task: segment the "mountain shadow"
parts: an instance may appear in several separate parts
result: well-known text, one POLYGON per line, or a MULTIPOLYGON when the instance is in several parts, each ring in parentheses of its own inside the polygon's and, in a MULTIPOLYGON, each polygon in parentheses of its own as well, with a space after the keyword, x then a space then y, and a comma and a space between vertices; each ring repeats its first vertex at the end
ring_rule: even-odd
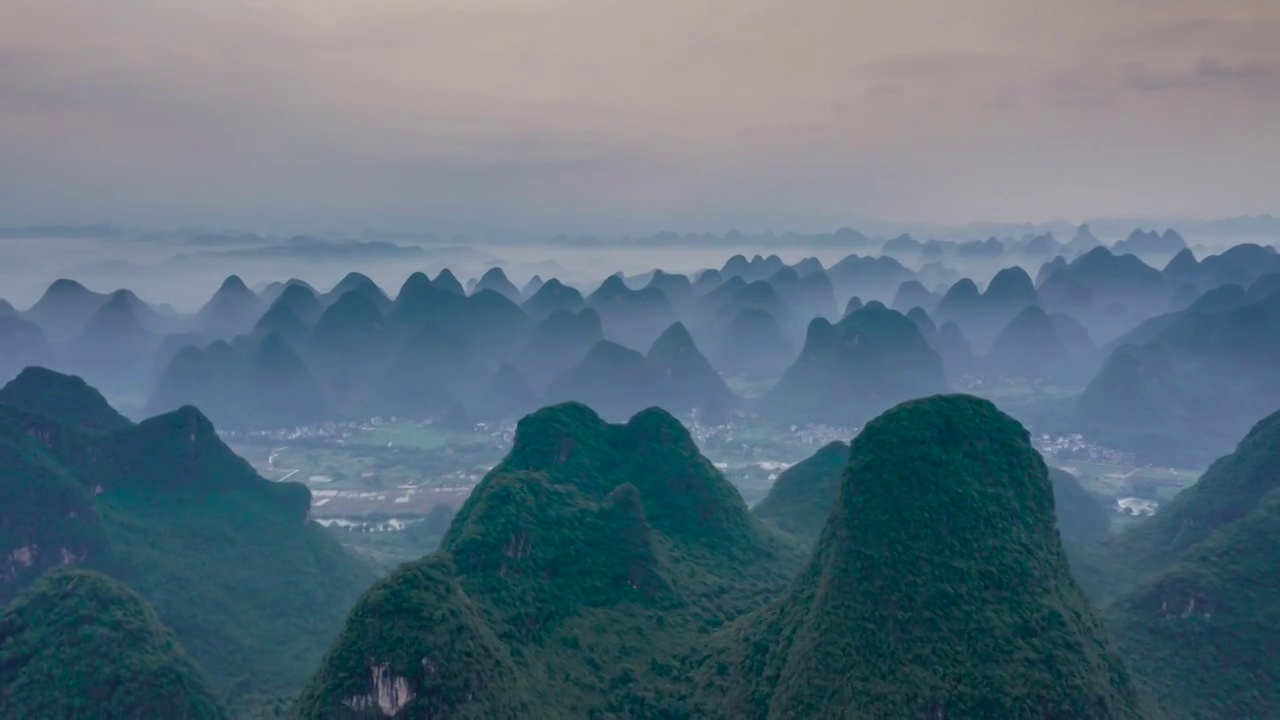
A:
POLYGON ((1065 266, 1051 272, 1037 288, 1042 304, 1048 312, 1067 312, 1083 320, 1100 343, 1108 342, 1147 318, 1170 310, 1171 288, 1160 271, 1147 265, 1134 255, 1113 253, 1105 247, 1099 246, 1074 259, 1065 266))
POLYGON ((275 429, 314 424, 330 418, 326 392, 293 342, 279 332, 269 331, 262 337, 248 338, 234 346, 219 341, 204 348, 191 346, 179 351, 160 374, 146 408, 152 413, 170 412, 186 405, 200 406, 220 426, 234 430, 275 429))
POLYGON ((938 303, 933 315, 941 322, 954 321, 961 327, 974 346, 980 350, 989 350, 999 333, 1027 307, 1039 305, 1039 296, 1029 275, 1021 268, 1017 266, 1001 270, 992 278, 985 291, 979 292, 975 283, 967 278, 962 279, 954 284, 938 303))
POLYGON ((856 294, 865 300, 891 301, 896 290, 901 283, 914 278, 916 274, 893 258, 886 256, 870 257, 861 257, 853 253, 839 261, 827 269, 827 274, 834 288, 838 302, 856 294))
POLYGON ((661 291, 668 299, 675 309, 680 310, 689 306, 694 296, 693 284, 688 277, 682 274, 668 273, 660 269, 655 269, 646 287, 661 291))
POLYGON ((530 387, 519 369, 509 363, 503 363, 497 370, 480 404, 480 409, 483 416, 501 419, 519 417, 537 408, 539 404, 539 397, 530 387))
POLYGON ((346 275, 327 293, 321 299, 321 304, 327 307, 341 299, 347 294, 352 293, 362 296, 366 300, 384 314, 389 311, 392 303, 383 290, 368 276, 358 272, 351 272, 346 275))
POLYGON ((1086 330, 1080 323, 1064 313, 1057 313, 1050 318, 1038 305, 1028 305, 1003 328, 992 343, 990 352, 979 363, 983 373, 992 378, 1022 378, 1034 380, 1052 380, 1060 383, 1075 384, 1087 381, 1097 370, 1096 358, 1097 352, 1086 330))
POLYGON ((798 316, 806 321, 815 317, 835 318, 838 311, 834 288, 825 271, 821 269, 802 275, 795 269, 786 267, 776 272, 768 278, 768 282, 783 300, 798 316))

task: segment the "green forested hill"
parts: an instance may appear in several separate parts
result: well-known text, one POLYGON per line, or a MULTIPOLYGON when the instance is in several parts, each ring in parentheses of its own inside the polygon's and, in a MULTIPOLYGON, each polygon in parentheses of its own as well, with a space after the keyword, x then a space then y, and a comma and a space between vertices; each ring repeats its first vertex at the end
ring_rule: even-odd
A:
POLYGON ((609 425, 587 407, 573 403, 542 409, 521 421, 511 454, 489 474, 459 511, 437 555, 403 567, 364 596, 300 703, 303 718, 363 717, 350 707, 385 695, 384 687, 401 687, 402 717, 433 717, 423 708, 450 707, 457 717, 661 717, 678 714, 683 689, 676 687, 682 657, 711 630, 781 593, 801 558, 795 547, 751 516, 734 489, 697 450, 683 425, 659 409, 644 410, 625 424, 609 425), (458 631, 448 637, 421 625, 421 617, 435 617, 458 631), (479 686, 501 690, 472 692, 479 686))
POLYGON ((1208 539, 1216 532, 1248 516, 1257 509, 1266 495, 1280 489, 1280 411, 1258 422, 1240 442, 1233 452, 1216 460, 1195 484, 1177 495, 1153 518, 1112 539, 1103 549, 1108 562, 1109 594, 1119 593, 1144 579, 1167 570, 1195 545, 1208 539))
POLYGON ((7 602, 27 587, 45 570, 67 564, 88 562, 100 567, 111 560, 100 514, 93 501, 93 486, 85 484, 58 461, 58 455, 75 453, 91 444, 83 435, 45 418, 0 405, 0 520, 0 603, 7 602))
POLYGON ((1049 468, 1049 475, 1053 488, 1056 521, 1064 550, 1071 565, 1072 574, 1090 599, 1095 601, 1104 594, 1111 581, 1107 574, 1108 563, 1099 548, 1111 535, 1111 521, 1108 512, 1097 497, 1084 488, 1074 475, 1058 468, 1049 468))
POLYGON ((1143 718, 1130 678, 1069 572, 1055 525, 1053 487, 1023 428, 988 402, 958 395, 905 403, 871 423, 848 449, 834 444, 820 453, 825 468, 842 454, 850 458, 812 558, 782 594, 796 553, 744 509, 736 493, 697 452, 681 425, 661 410, 644 411, 623 425, 608 425, 586 407, 572 403, 539 411, 521 421, 513 449, 461 508, 437 555, 402 567, 364 596, 298 706, 304 718, 442 717, 731 718, 1143 718))
POLYGON ((1142 718, 1128 672, 1110 647, 1102 626, 1071 577, 1054 525, 1052 491, 1045 466, 1023 428, 989 402, 966 396, 936 396, 899 405, 868 424, 851 445, 850 460, 836 503, 810 561, 784 598, 723 632, 697 672, 697 716, 733 718, 850 717, 883 718, 1142 718))
POLYGON ((28 367, 0 389, 0 404, 47 417, 69 426, 87 430, 106 431, 122 429, 131 425, 130 421, 118 413, 99 392, 77 376, 66 375, 41 367, 28 367))
POLYGON ((448 717, 469 720, 533 717, 529 690, 509 651, 462 588, 447 554, 440 553, 406 565, 371 588, 360 601, 342 634, 298 704, 300 716, 319 718, 376 718, 391 715, 406 718, 448 717))
POLYGON ((168 720, 220 720, 226 716, 199 670, 140 596, 105 576, 84 570, 60 570, 47 574, 0 613, 0 717, 33 720, 100 720, 104 718, 164 718, 168 720))
POLYGON ((1267 718, 1280 700, 1280 586, 1274 582, 1280 544, 1280 412, 1258 424, 1238 446, 1153 519, 1111 540, 1104 511, 1069 475, 1047 469, 1019 424, 982 399, 942 395, 903 403, 870 422, 851 444, 833 443, 785 473, 754 513, 699 450, 680 421, 655 408, 613 425, 577 402, 541 409, 519 422, 513 447, 459 509, 437 552, 378 581, 307 518, 310 498, 303 485, 267 482, 225 446, 203 414, 190 406, 135 424, 122 419, 88 385, 43 370, 0 392, 23 406, 0 405, 0 602, 15 599, 0 621, 0 717, 96 717, 91 711, 126 707, 110 717, 222 718, 218 695, 233 715, 303 689, 294 709, 302 718, 574 718, 650 720, 825 718, 1267 718), (1064 547, 1093 547, 1119 597, 1106 611, 1114 646, 1068 571, 1064 547), (47 678, 62 667, 74 680, 47 678))
MULTIPOLYGON (((752 509, 754 514, 810 546, 817 541, 836 498, 849 457, 849 444, 833 441, 812 456, 781 473, 765 498, 752 509)), ((1110 521, 1099 500, 1088 492, 1074 476, 1062 470, 1051 468, 1048 473, 1053 489, 1055 519, 1062 539, 1069 553, 1105 539, 1109 535, 1110 521)))
MULTIPOLYGON (((223 444, 206 417, 190 407, 106 432, 74 426, 74 413, 58 420, 0 405, 0 564, 0 596, 13 596, 47 568, 76 565, 103 571, 139 592, 173 631, 220 692, 233 701, 257 694, 290 694, 313 672, 353 602, 374 578, 372 572, 349 556, 322 528, 308 522, 310 495, 302 484, 268 482, 223 444)), ((60 399, 58 407, 93 407, 92 389, 82 384, 80 399, 60 399)), ((56 376, 52 389, 70 386, 64 377, 56 376)))
POLYGON ((1106 589, 1121 592, 1108 608, 1107 620, 1149 696, 1159 699, 1168 718, 1273 718, 1280 703, 1280 666, 1277 661, 1280 644, 1280 476, 1280 412, 1261 420, 1229 455, 1216 460, 1196 484, 1181 493, 1151 519, 1116 537, 1102 548, 1110 581, 1106 589))
POLYGON ((1194 547, 1172 567, 1117 599, 1108 610, 1108 622, 1148 696, 1161 702, 1166 717, 1204 720, 1275 717, 1280 704, 1280 664, 1276 663, 1280 639, 1280 582, 1276 581, 1280 560, 1280 494, 1272 494, 1257 510, 1194 547))
POLYGON ((809 545, 816 542, 836 497, 844 470, 849 458, 849 444, 837 441, 824 446, 814 455, 779 474, 767 496, 752 509, 754 514, 809 545))

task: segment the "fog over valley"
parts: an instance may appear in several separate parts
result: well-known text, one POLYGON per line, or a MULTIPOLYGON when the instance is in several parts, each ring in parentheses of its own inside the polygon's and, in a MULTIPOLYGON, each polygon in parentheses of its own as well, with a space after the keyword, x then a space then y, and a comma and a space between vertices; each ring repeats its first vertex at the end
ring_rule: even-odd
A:
MULTIPOLYGON (((663 232, 636 236, 557 235, 493 232, 444 236, 431 233, 382 233, 371 231, 277 234, 240 230, 162 230, 104 225, 72 226, 17 226, 0 229, 0 276, 7 301, 19 306, 33 305, 53 279, 72 278, 99 292, 128 287, 143 297, 188 313, 197 310, 228 274, 237 274, 254 288, 295 277, 320 288, 333 286, 350 271, 360 271, 385 288, 397 288, 414 270, 434 274, 447 266, 461 277, 477 277, 496 265, 521 284, 536 275, 557 277, 586 291, 606 275, 618 272, 634 277, 658 268, 689 274, 720 265, 731 255, 776 254, 789 264, 811 256, 829 265, 852 253, 889 255, 917 272, 945 257, 947 269, 985 282, 1006 263, 1015 262, 1034 271, 1046 251, 1006 256, 1000 251, 958 250, 960 245, 995 237, 1012 246, 1051 233, 1056 243, 1067 244, 1078 226, 1064 222, 1033 224, 978 223, 953 227, 874 222, 865 230, 847 227, 812 232, 774 231, 663 232)), ((1185 234, 1197 254, 1217 253, 1241 242, 1269 244, 1280 236, 1280 219, 1261 216, 1207 221, 1101 219, 1086 223, 1098 240, 1111 246, 1128 238, 1135 227, 1172 228, 1185 234)), ((1162 266, 1176 250, 1141 254, 1150 263, 1162 266)))

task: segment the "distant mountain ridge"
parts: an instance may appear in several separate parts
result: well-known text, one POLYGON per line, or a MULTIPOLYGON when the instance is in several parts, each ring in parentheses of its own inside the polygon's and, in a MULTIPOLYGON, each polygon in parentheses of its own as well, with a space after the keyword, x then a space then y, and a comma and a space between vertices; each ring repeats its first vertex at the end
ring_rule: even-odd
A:
POLYGON ((898 402, 946 390, 946 382, 941 359, 923 338, 915 324, 899 313, 873 302, 833 324, 821 318, 811 322, 801 355, 771 391, 768 398, 778 415, 855 427, 898 402))

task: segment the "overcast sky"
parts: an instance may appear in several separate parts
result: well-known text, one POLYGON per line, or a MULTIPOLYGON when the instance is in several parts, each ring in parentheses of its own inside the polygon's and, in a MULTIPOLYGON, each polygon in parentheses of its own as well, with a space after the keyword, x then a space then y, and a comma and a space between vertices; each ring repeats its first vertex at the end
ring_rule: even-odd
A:
POLYGON ((4 0, 0 36, 0 223, 101 220, 161 225, 348 224, 432 228, 489 225, 584 232, 835 227, 866 216, 929 222, 1074 220, 1101 215, 1224 215, 1280 211, 1280 2, 1273 0, 91 0, 4 0))

